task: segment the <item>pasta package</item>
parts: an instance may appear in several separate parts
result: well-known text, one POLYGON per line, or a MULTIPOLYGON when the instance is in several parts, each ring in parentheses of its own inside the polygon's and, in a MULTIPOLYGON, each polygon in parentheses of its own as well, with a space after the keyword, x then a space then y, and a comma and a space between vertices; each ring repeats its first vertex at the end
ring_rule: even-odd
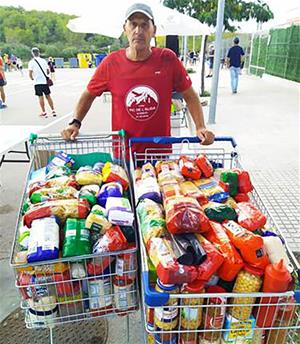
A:
POLYGON ((30 227, 33 220, 46 217, 55 216, 63 221, 67 218, 86 218, 90 210, 90 207, 88 201, 84 199, 80 200, 76 199, 70 199, 66 200, 59 200, 49 201, 37 204, 32 206, 25 214, 23 218, 23 222, 25 226, 30 227))
POLYGON ((200 179, 201 175, 201 171, 194 161, 194 160, 191 159, 185 156, 181 156, 178 163, 179 165, 180 171, 183 176, 191 179, 196 180, 200 179))
POLYGON ((174 179, 177 181, 181 181, 185 180, 181 173, 178 164, 174 161, 157 161, 155 165, 155 169, 157 173, 159 185, 162 181, 170 179, 174 179))
POLYGON ((208 200, 204 193, 199 189, 197 188, 193 182, 189 181, 185 181, 181 183, 180 184, 180 188, 183 195, 187 197, 191 197, 197 200, 200 205, 202 205, 208 203, 208 200))
POLYGON ((106 162, 102 170, 103 180, 105 183, 112 182, 120 182, 124 190, 128 190, 129 182, 128 177, 124 168, 116 164, 114 164, 110 162, 106 162))
POLYGON ((145 179, 149 177, 154 178, 156 178, 156 171, 153 165, 149 162, 145 164, 144 164, 141 169, 142 179, 145 179))
POLYGON ((212 176, 214 172, 213 167, 212 165, 208 159, 205 154, 200 154, 196 157, 195 161, 197 165, 205 177, 207 178, 212 176))
POLYGON ((104 234, 106 230, 112 226, 112 225, 107 219, 107 212, 105 209, 98 205, 94 205, 90 213, 87 217, 85 223, 85 227, 100 234, 104 234))
POLYGON ((238 203, 238 217, 237 222, 242 226, 247 229, 251 231, 254 231, 260 228, 263 228, 267 221, 267 220, 266 216, 261 213, 252 203, 248 202, 242 202, 238 203))
POLYGON ((76 199, 78 194, 78 191, 74 188, 70 186, 66 187, 61 187, 57 186, 59 187, 42 188, 32 193, 30 197, 30 202, 34 204, 44 202, 49 200, 70 199, 76 199))
POLYGON ((100 170, 96 169, 95 169, 91 166, 83 166, 79 168, 75 176, 77 182, 81 185, 91 185, 89 184, 101 185, 102 181, 102 176, 100 170))
POLYGON ((205 195, 210 201, 221 203, 227 200, 229 196, 228 192, 225 192, 225 191, 219 184, 217 180, 211 177, 212 178, 202 178, 198 180, 193 182, 205 195))
POLYGON ((190 233, 200 233, 208 231, 210 228, 210 224, 208 219, 198 203, 195 199, 190 197, 179 196, 175 197, 168 198, 165 202, 166 222, 168 231, 173 234, 190 233))
POLYGON ((171 179, 167 182, 168 181, 165 181, 160 184, 161 190, 163 196, 163 200, 165 200, 171 197, 175 197, 182 196, 182 191, 179 184, 178 183, 175 179, 171 179))

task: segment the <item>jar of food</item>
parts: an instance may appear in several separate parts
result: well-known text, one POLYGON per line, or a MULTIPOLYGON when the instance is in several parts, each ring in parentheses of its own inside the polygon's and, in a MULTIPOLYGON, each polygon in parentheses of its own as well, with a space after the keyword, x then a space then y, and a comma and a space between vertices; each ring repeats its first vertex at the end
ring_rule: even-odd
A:
POLYGON ((112 288, 111 283, 110 276, 104 275, 103 277, 99 277, 88 280, 88 286, 89 308, 92 316, 97 316, 106 314, 112 311, 112 305, 113 301, 112 294, 112 288))
MULTIPOLYGON (((136 256, 135 252, 128 252, 130 253, 125 253, 117 255, 116 260, 116 275, 123 279, 129 279, 133 281, 135 279, 136 273, 136 256)), ((136 247, 134 243, 130 243, 128 249, 132 249, 136 247)))
POLYGON ((120 316, 127 315, 129 310, 130 311, 136 309, 137 307, 136 291, 135 282, 130 279, 123 279, 118 276, 115 276, 113 280, 114 294, 114 300, 115 310, 120 316))
POLYGON ((154 330, 154 325, 150 325, 148 322, 147 327, 147 344, 155 344, 155 336, 153 332, 154 330))
MULTIPOLYGON (((236 281, 233 290, 234 293, 250 293, 259 292, 262 284, 262 280, 263 270, 255 268, 246 264, 243 269, 238 273, 236 281)), ((230 309, 229 313, 235 318, 241 320, 246 320, 250 317, 252 310, 253 306, 251 305, 255 304, 255 297, 237 297, 232 300, 232 304, 236 305, 237 304, 243 304, 243 306, 235 306, 230 309)))
MULTIPOLYGON (((178 324, 178 315, 179 311, 178 306, 178 298, 169 298, 169 301, 162 307, 155 307, 154 314, 154 320, 155 326, 163 330, 171 330, 176 328, 178 324)), ((177 294, 179 291, 179 286, 172 284, 163 284, 158 278, 156 283, 155 290, 162 293, 177 294)))
POLYGON ((164 330, 159 328, 160 327, 156 327, 155 331, 158 331, 158 333, 155 333, 155 344, 178 344, 178 338, 177 333, 168 332, 164 332, 164 330))
POLYGON ((202 320, 202 326, 205 332, 200 333, 199 338, 199 343, 206 343, 206 341, 212 343, 219 343, 221 337, 223 325, 225 319, 226 303, 227 302, 226 298, 218 295, 216 294, 223 293, 227 292, 222 287, 218 286, 211 286, 207 289, 207 293, 212 293, 217 295, 215 295, 206 301, 207 306, 204 309, 202 320), (209 331, 213 329, 215 331, 209 331))
MULTIPOLYGON (((182 329, 187 330, 194 330, 198 329, 201 323, 202 319, 202 314, 203 308, 199 306, 203 305, 203 298, 198 296, 194 298, 183 298, 181 302, 182 305, 186 305, 188 307, 182 307, 180 315, 181 319, 181 325, 182 329)), ((205 293, 204 284, 202 281, 197 280, 193 282, 182 285, 181 292, 184 294, 188 293, 195 294, 205 293)), ((198 336, 196 332, 190 331, 188 332, 183 332, 181 335, 180 340, 182 344, 187 343, 192 344, 197 342, 197 338, 198 336)))

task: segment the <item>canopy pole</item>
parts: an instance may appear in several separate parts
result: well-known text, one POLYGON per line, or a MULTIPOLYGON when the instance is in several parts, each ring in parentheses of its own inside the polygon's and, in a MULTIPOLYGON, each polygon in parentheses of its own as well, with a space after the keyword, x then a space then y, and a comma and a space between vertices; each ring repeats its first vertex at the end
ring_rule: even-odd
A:
POLYGON ((210 102, 209 113, 208 124, 215 124, 216 109, 217 101, 218 88, 219 74, 220 65, 221 51, 222 33, 223 29, 224 14, 225 0, 218 0, 217 23, 216 28, 215 49, 214 58, 213 73, 211 91, 211 98, 210 102))
POLYGON ((187 36, 183 36, 184 40, 184 66, 188 65, 187 64, 187 36))

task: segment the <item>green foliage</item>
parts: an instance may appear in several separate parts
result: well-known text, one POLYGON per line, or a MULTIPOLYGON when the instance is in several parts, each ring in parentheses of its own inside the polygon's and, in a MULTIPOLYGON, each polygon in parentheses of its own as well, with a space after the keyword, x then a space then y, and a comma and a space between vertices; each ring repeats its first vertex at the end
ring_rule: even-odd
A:
MULTIPOLYGON (((231 21, 247 21, 250 19, 254 19, 258 22, 265 22, 273 18, 273 14, 268 5, 262 0, 249 1, 239 0, 226 0, 224 12, 224 29, 232 32, 237 29, 231 25, 231 21)), ((176 8, 179 12, 185 13, 198 19, 202 22, 212 26, 216 26, 218 0, 197 0, 192 1, 188 0, 164 0, 163 4, 171 8, 176 8)))

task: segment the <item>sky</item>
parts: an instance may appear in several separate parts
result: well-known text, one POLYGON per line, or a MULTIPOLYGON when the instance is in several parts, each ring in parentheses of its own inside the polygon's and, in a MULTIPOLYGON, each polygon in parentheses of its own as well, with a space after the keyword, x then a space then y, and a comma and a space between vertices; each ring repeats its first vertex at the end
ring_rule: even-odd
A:
MULTIPOLYGON (((90 0, 87 2, 79 0, 0 0, 0 5, 5 6, 21 6, 27 10, 37 9, 38 10, 48 10, 70 14, 81 15, 89 12, 96 8, 99 8, 100 4, 105 6, 106 0, 90 0), (88 2, 88 8, 86 5, 88 2)), ((274 14, 274 19, 263 25, 262 29, 267 29, 271 27, 285 23, 289 18, 300 17, 300 8, 298 0, 265 0, 273 12, 274 14)), ((254 20, 253 22, 240 23, 241 30, 244 32, 251 32, 256 30, 256 24, 254 20)), ((152 0, 152 2, 161 2, 158 0, 152 0)))

